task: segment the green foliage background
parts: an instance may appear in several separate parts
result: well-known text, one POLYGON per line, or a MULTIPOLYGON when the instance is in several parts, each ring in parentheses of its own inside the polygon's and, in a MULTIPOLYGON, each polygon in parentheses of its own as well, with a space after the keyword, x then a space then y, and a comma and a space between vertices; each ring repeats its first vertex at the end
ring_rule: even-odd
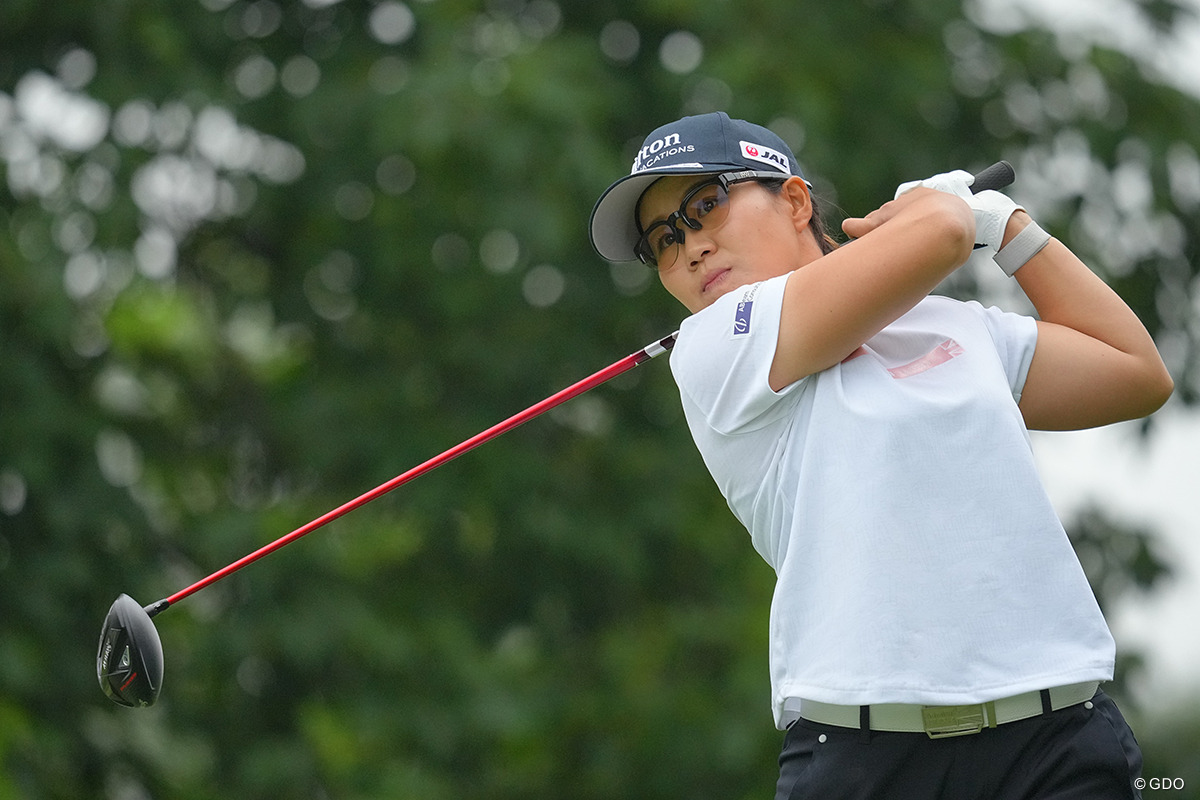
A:
MULTIPOLYGON (((608 266, 589 249, 585 223, 596 195, 629 165, 644 133, 678 115, 719 109, 769 125, 790 141, 835 219, 875 208, 902 179, 1009 158, 1021 177, 1013 192, 1123 293, 1158 337, 1185 403, 1197 392, 1196 254, 1200 233, 1200 105, 1114 51, 1068 45, 1048 31, 990 32, 977 8, 949 0, 651 2, 231 0, 54 4, 5 0, 0 9, 0 441, 0 798, 458 798, 767 797, 779 744, 767 700, 766 615, 773 581, 711 484, 689 440, 665 363, 649 363, 198 594, 157 618, 168 666, 159 704, 137 712, 109 704, 95 684, 93 647, 104 611, 120 591, 149 604, 674 329, 683 313, 640 266, 608 266)), ((1151 586, 1168 571, 1151 531, 1124 529, 1096 508, 1069 523, 1104 603, 1151 586)), ((1195 788, 1196 723, 1140 726, 1149 774, 1186 776, 1195 788)), ((1166 34, 1180 20, 1171 2, 1143 4, 1166 34)), ((966 274, 946 290, 974 296, 995 291, 966 274)), ((1116 692, 1139 663, 1129 653, 1116 692)))

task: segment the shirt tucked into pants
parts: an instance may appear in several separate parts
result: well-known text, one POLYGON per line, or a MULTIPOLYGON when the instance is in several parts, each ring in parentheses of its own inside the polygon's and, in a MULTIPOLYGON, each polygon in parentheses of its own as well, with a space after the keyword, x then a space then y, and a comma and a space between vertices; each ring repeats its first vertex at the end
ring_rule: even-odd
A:
POLYGON ((1136 739, 1114 702, 1100 690, 1091 701, 1040 716, 985 729, 970 735, 933 740, 925 734, 869 731, 825 725, 801 719, 789 726, 780 758, 780 776, 774 800, 881 800, 885 798, 908 800, 1141 800, 1133 781, 1141 774, 1142 758, 1136 739))

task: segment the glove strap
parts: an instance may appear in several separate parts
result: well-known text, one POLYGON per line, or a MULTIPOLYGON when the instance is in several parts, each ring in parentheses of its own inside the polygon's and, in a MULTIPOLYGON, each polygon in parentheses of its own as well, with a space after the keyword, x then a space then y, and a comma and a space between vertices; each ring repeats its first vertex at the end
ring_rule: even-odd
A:
POLYGON ((993 258, 1007 276, 1012 277, 1014 273, 1040 251, 1050 241, 1051 236, 1032 221, 1006 245, 996 252, 993 258))

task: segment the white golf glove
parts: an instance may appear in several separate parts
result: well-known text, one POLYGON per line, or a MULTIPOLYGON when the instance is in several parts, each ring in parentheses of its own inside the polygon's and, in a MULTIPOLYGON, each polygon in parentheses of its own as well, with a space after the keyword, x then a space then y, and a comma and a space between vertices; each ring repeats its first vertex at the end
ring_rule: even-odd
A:
POLYGON ((951 172, 938 174, 924 180, 910 181, 901 184, 897 187, 894 198, 898 198, 903 194, 917 187, 929 188, 950 193, 968 200, 971 196, 970 186, 974 183, 974 176, 963 170, 956 170, 951 172))
POLYGON ((974 182, 974 175, 963 170, 956 170, 951 172, 938 174, 924 180, 904 182, 896 189, 895 198, 917 187, 926 187, 953 194, 966 200, 973 212, 976 224, 976 244, 988 247, 993 254, 1000 250, 1009 218, 1017 209, 1024 209, 999 191, 986 190, 974 195, 969 188, 974 182))
POLYGON ((974 213, 976 225, 976 243, 987 246, 994 253, 999 252, 1009 219, 1015 211, 1024 209, 1003 193, 993 190, 985 190, 971 196, 967 201, 974 213))

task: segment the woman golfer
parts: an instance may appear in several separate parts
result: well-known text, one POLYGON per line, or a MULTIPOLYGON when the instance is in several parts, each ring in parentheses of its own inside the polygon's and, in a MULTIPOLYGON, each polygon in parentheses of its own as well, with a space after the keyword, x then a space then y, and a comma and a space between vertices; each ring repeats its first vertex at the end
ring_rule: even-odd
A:
POLYGON ((1115 705, 1097 686, 1113 676, 1114 641, 1036 471, 1027 430, 1084 428, 1145 416, 1163 405, 1173 385, 1148 333, 1131 310, 1064 245, 1048 236, 1014 202, 996 191, 970 192, 971 175, 958 171, 900 187, 894 200, 841 226, 852 241, 838 248, 825 236, 808 186, 787 144, 762 127, 716 113, 680 119, 649 134, 629 174, 602 195, 591 217, 592 243, 606 260, 641 260, 657 270, 664 287, 689 310, 670 358, 689 428, 714 480, 777 578, 770 618, 770 676, 775 723, 786 731, 776 798, 1129 798, 1142 761, 1135 739, 1115 705), (1038 313, 1038 320, 929 294, 937 284, 966 262, 977 242, 1019 283, 1038 313))

